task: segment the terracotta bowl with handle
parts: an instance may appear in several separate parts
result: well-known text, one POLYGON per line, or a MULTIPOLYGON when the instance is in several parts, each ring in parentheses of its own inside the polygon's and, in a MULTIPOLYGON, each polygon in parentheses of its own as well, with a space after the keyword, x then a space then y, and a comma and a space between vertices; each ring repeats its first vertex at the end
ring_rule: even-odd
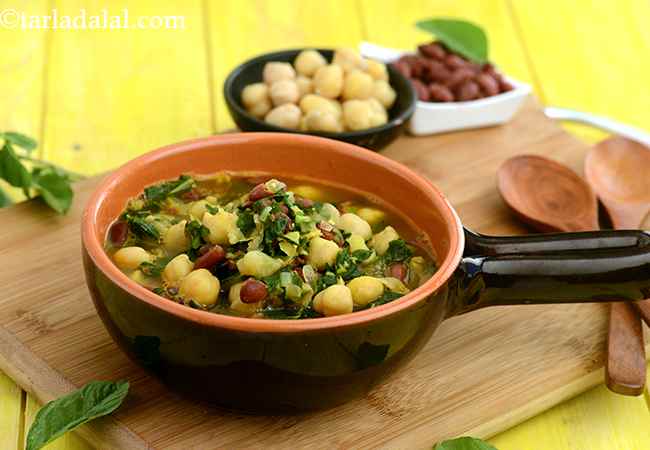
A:
POLYGON ((82 240, 86 280, 97 311, 114 340, 136 362, 154 374, 173 389, 202 400, 237 409, 257 411, 327 408, 364 395, 376 384, 380 383, 421 349, 444 318, 485 306, 519 304, 590 301, 635 300, 650 297, 650 235, 640 231, 614 231, 505 237, 482 236, 464 229, 456 213, 442 194, 431 183, 404 166, 375 153, 350 144, 314 136, 277 133, 248 133, 223 135, 176 144, 153 151, 131 161, 107 177, 90 198, 82 218, 82 240), (185 173, 209 173, 222 170, 268 172, 280 177, 284 175, 312 179, 368 193, 399 209, 433 243, 439 270, 425 284, 391 303, 341 316, 296 320, 251 319, 210 313, 170 302, 132 281, 115 266, 102 248, 109 225, 121 212, 129 198, 139 195, 147 185, 185 173))

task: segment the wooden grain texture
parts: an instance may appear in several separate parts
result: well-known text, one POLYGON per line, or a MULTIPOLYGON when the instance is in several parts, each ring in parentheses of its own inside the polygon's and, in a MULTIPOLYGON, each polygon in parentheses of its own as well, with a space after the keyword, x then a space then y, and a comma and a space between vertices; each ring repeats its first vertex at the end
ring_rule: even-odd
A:
POLYGON ((356 47, 363 37, 360 17, 355 2, 346 0, 310 0, 297 2, 290 0, 242 0, 235 2, 222 2, 206 1, 206 20, 209 25, 208 46, 211 55, 213 76, 212 84, 215 100, 215 113, 218 130, 222 131, 233 127, 233 123, 227 111, 222 93, 223 82, 230 71, 249 58, 268 51, 310 46, 334 48, 343 46, 356 47))
MULTIPOLYGON (((78 186, 78 199, 70 215, 58 218, 37 203, 24 204, 0 212, 0 257, 30 263, 1 266, 0 279, 5 295, 0 301, 0 330, 5 343, 0 346, 0 367, 26 384, 40 402, 48 395, 59 395, 68 383, 77 387, 92 379, 130 379, 133 393, 114 419, 131 430, 134 445, 139 437, 155 448, 313 447, 318 448, 428 448, 436 440, 468 432, 486 437, 520 421, 601 381, 608 313, 604 305, 576 305, 493 308, 448 320, 412 364, 363 399, 326 412, 280 417, 245 416, 195 404, 170 393, 126 359, 109 338, 94 311, 84 285, 79 254, 78 218, 84 201, 96 180, 88 180, 78 186), (38 298, 47 298, 48 302, 34 302, 38 298)), ((511 125, 429 138, 403 138, 385 151, 386 155, 403 162, 433 180, 446 193, 467 225, 484 232, 503 233, 523 231, 501 202, 496 191, 494 173, 501 162, 524 147, 531 153, 547 153, 577 169, 587 148, 541 116, 531 102, 511 125), (493 152, 477 152, 479 143, 493 152), (572 151, 547 151, 551 148, 568 148, 572 151)), ((95 434, 93 442, 102 445, 102 421, 85 427, 95 434)))
POLYGON ((103 2, 89 2, 81 0, 56 0, 55 5, 60 15, 77 15, 83 7, 89 15, 100 14, 103 8, 110 14, 121 14, 126 7, 132 20, 145 16, 184 15, 186 29, 76 30, 51 34, 45 96, 44 153, 47 158, 68 168, 90 174, 104 171, 148 150, 174 141, 207 135, 212 132, 202 11, 201 0, 185 0, 181 9, 176 7, 179 3, 169 0, 111 1, 109 6, 103 2))
POLYGON ((23 419, 23 414, 22 405, 24 397, 21 388, 14 383, 6 374, 0 372, 0 448, 8 450, 20 450, 21 446, 19 441, 22 433, 23 419))
MULTIPOLYGON (((611 2, 606 0, 546 1, 542 2, 509 0, 517 25, 526 48, 531 70, 542 83, 542 100, 547 104, 585 110, 617 119, 646 129, 650 128, 649 116, 650 84, 636 81, 650 78, 650 30, 647 24, 650 19, 650 3, 646 0, 634 0, 611 2)), ((601 140, 605 135, 601 131, 583 127, 570 127, 584 137, 593 141, 601 140)))

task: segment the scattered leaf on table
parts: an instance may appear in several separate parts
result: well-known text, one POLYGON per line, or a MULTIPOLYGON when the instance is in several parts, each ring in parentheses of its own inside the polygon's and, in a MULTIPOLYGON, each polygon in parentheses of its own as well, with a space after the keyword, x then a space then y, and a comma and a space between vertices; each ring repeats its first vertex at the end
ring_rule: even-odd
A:
POLYGON ((488 43, 487 36, 483 29, 477 25, 466 21, 451 19, 438 18, 419 21, 416 23, 416 27, 422 30, 433 34, 438 40, 442 42, 451 50, 471 60, 481 63, 487 61, 488 55, 488 43))
POLYGON ((28 190, 31 185, 31 175, 24 165, 20 162, 11 145, 7 141, 1 150, 0 148, 0 178, 2 178, 15 187, 22 188, 26 195, 28 195, 28 190))
POLYGON ((44 405, 38 412, 27 436, 26 443, 26 450, 37 450, 58 437, 93 419, 109 414, 119 407, 129 391, 129 383, 125 381, 112 382, 108 381, 92 381, 80 389, 44 405))
POLYGON ((497 450, 496 448, 489 444, 479 439, 470 437, 460 437, 460 438, 444 441, 435 445, 434 450, 497 450))
POLYGON ((0 138, 2 138, 9 142, 30 152, 34 150, 37 146, 37 141, 30 137, 20 133, 14 132, 4 132, 0 134, 0 138))
POLYGON ((11 200, 2 188, 0 188, 0 208, 8 206, 12 204, 13 203, 11 200))
POLYGON ((34 173, 32 178, 33 186, 41 195, 44 201, 54 210, 62 214, 66 213, 69 209, 72 203, 73 195, 74 195, 67 177, 58 173, 51 169, 45 169, 34 173))

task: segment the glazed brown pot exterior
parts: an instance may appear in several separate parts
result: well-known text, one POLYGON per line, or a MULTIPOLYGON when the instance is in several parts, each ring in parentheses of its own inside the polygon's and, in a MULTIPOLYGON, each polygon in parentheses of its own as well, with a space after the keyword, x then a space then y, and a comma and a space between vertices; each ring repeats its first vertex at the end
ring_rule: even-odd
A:
POLYGON ((96 308, 114 340, 138 363, 159 376, 171 387, 200 399, 239 409, 262 410, 312 409, 333 406, 362 395, 415 354, 429 338, 445 314, 447 293, 444 282, 453 272, 460 258, 463 234, 457 217, 440 193, 426 181, 400 165, 359 147, 323 138, 275 133, 245 133, 219 136, 175 145, 145 155, 127 164, 105 180, 90 201, 84 217, 83 234, 86 277, 96 308), (358 191, 370 192, 389 206, 399 204, 414 226, 431 237, 441 267, 436 276, 412 295, 407 303, 402 299, 362 312, 330 318, 294 320, 245 319, 195 310, 159 297, 134 283, 114 267, 99 244, 103 242, 109 225, 121 212, 128 199, 139 194, 147 185, 185 173, 212 173, 220 170, 269 172, 280 178, 284 175, 320 181, 358 191))

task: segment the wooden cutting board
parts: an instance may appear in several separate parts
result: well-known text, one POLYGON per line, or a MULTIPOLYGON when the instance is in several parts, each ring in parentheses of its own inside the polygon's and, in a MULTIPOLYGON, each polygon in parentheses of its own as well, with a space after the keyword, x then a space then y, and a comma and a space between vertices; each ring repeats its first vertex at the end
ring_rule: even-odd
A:
MULTIPOLYGON (((94 379, 128 379, 133 387, 126 402, 113 417, 100 419, 81 428, 80 433, 99 448, 302 448, 427 448, 440 439, 463 434, 487 437, 520 422, 602 381, 606 342, 607 306, 601 304, 500 307, 479 311, 446 321, 424 349, 410 364, 365 398, 328 411, 290 416, 257 416, 234 413, 193 403, 174 394, 130 362, 112 342, 95 312, 84 283, 80 253, 80 216, 87 198, 100 178, 93 178, 77 184, 74 208, 65 218, 55 215, 35 201, 0 211, 0 283, 3 295, 0 299, 0 368, 44 403, 94 379)), ((525 153, 541 154, 566 163, 581 173, 582 160, 588 148, 544 117, 532 99, 509 125, 423 138, 403 137, 383 152, 429 178, 445 192, 467 226, 484 233, 505 234, 526 232, 509 213, 496 191, 495 173, 500 164, 510 156, 525 153)))

